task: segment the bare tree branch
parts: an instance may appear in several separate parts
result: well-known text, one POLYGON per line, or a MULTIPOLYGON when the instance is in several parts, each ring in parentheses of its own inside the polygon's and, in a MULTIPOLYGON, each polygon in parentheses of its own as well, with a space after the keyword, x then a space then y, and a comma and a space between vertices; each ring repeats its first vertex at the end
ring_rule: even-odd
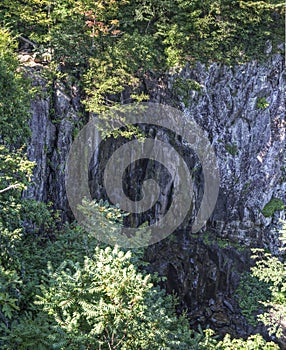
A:
POLYGON ((32 48, 36 48, 37 46, 38 45, 34 43, 28 39, 23 37, 24 36, 19 36, 20 39, 32 46, 34 47, 32 48))
POLYGON ((18 184, 13 184, 15 185, 11 185, 6 188, 5 188, 1 190, 0 189, 0 193, 6 192, 7 191, 11 189, 14 189, 19 188, 20 185, 18 184))

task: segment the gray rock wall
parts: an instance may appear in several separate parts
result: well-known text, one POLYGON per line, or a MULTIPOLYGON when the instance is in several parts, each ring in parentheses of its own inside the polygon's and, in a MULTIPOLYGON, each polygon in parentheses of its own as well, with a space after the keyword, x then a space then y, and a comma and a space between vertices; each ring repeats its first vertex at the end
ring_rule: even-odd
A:
POLYGON ((34 199, 38 201, 49 202, 61 213, 63 221, 71 218, 65 191, 65 164, 73 137, 82 120, 81 113, 82 107, 79 102, 77 92, 74 87, 68 89, 62 84, 53 84, 53 86, 47 86, 47 82, 38 71, 31 70, 30 73, 33 80, 33 84, 39 91, 36 98, 31 103, 31 116, 30 125, 32 133, 28 149, 28 158, 36 163, 33 174, 32 184, 24 194, 24 197, 34 199))
POLYGON ((220 235, 248 245, 253 244, 253 240, 263 241, 274 251, 277 244, 275 229, 280 218, 284 220, 284 211, 276 211, 273 217, 267 218, 260 211, 274 198, 280 198, 286 204, 285 140, 286 76, 283 56, 276 55, 263 64, 254 62, 232 68, 214 64, 208 69, 198 63, 195 70, 185 69, 180 76, 183 80, 192 79, 200 84, 201 91, 189 91, 188 106, 184 106, 185 111, 194 118, 199 125, 206 131, 215 149, 219 164, 221 177, 221 189, 217 207, 210 221, 210 225, 220 235))
MULTIPOLYGON (((199 63, 193 70, 187 67, 180 73, 161 78, 160 82, 149 79, 146 85, 152 101, 179 106, 187 116, 192 117, 205 131, 216 152, 220 170, 221 180, 219 197, 216 208, 206 226, 199 235, 191 235, 188 229, 182 229, 174 236, 149 248, 145 258, 151 262, 151 268, 168 277, 166 286, 169 291, 177 291, 182 307, 189 306, 191 323, 207 323, 222 332, 230 331, 234 334, 245 335, 250 330, 238 314, 234 293, 240 273, 250 266, 248 246, 265 245, 277 254, 279 245, 277 228, 281 227, 279 220, 285 218, 283 210, 277 210, 269 218, 263 215, 262 210, 274 197, 286 202, 285 125, 286 75, 283 57, 277 54, 264 63, 253 62, 232 68, 216 64, 207 68, 199 63), (177 81, 183 82, 183 89, 176 89, 177 81)), ((76 91, 66 93, 63 86, 55 84, 53 94, 47 94, 44 80, 35 75, 34 81, 43 91, 43 95, 35 99, 31 105, 32 116, 31 123, 32 135, 28 150, 29 158, 36 161, 33 184, 24 195, 40 201, 52 201, 56 208, 62 210, 64 220, 69 217, 64 185, 64 167, 75 129, 81 123, 79 97, 76 91)), ((93 173, 92 190, 96 196, 104 195, 100 171, 116 146, 109 141, 101 149, 90 169, 93 173)), ((165 142, 170 142, 183 154, 190 168, 197 165, 195 156, 180 140, 161 130, 148 130, 165 142)), ((138 184, 159 168, 145 161, 138 170, 131 168, 129 190, 135 192, 138 184)), ((152 215, 161 214, 169 205, 171 186, 166 175, 159 183, 164 190, 155 209, 144 218, 152 219, 152 215)), ((194 191, 195 202, 193 213, 199 205, 203 189, 198 173, 194 191)))

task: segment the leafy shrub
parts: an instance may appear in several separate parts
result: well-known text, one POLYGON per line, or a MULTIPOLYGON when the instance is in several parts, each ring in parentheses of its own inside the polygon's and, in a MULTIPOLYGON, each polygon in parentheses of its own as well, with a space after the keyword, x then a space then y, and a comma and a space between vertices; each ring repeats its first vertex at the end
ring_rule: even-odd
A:
POLYGON ((261 280, 257 277, 249 273, 243 273, 240 278, 240 282, 239 286, 237 290, 239 305, 242 310, 242 313, 251 325, 256 326, 257 324, 257 315, 265 309, 260 302, 267 301, 271 295, 269 288, 270 284, 261 280))
POLYGON ((270 333, 276 335, 279 339, 283 334, 283 323, 286 318, 286 278, 285 280, 286 272, 286 265, 285 261, 282 261, 268 253, 263 252, 260 250, 253 250, 256 254, 253 256, 256 260, 256 265, 253 267, 252 272, 254 276, 267 283, 271 283, 270 287, 271 297, 266 301, 261 301, 263 305, 267 308, 266 312, 257 318, 267 326, 270 333))
POLYGON ((53 316, 60 328, 65 331, 66 341, 70 349, 76 349, 80 347, 89 348, 115 349, 120 346, 120 349, 128 349, 135 348, 142 349, 159 348, 163 346, 165 349, 178 348, 188 348, 187 343, 190 334, 188 324, 185 318, 178 319, 175 315, 171 298, 164 295, 163 291, 154 287, 149 276, 139 272, 134 265, 130 262, 131 252, 124 253, 117 248, 108 248, 104 250, 96 248, 92 258, 86 258, 83 264, 71 261, 67 261, 54 271, 50 268, 48 286, 42 288, 43 296, 38 297, 39 303, 48 314, 53 316))
MULTIPOLYGON (((7 273, 0 275, 3 295, 2 301, 5 306, 1 311, 6 321, 0 323, 0 347, 7 350, 16 349, 84 349, 88 348, 115 349, 206 349, 276 349, 275 344, 265 342, 260 335, 253 336, 246 340, 225 338, 219 342, 211 330, 195 332, 189 329, 188 321, 184 315, 176 317, 173 298, 154 285, 156 279, 144 272, 140 251, 132 256, 130 251, 121 251, 117 248, 100 248, 94 236, 86 233, 78 226, 65 228, 64 232, 58 233, 55 241, 40 236, 36 238, 30 235, 22 239, 22 243, 13 253, 20 258, 20 274, 7 273)), ((117 220, 117 215, 110 218, 112 228, 117 220)), ((105 214, 115 214, 106 206, 105 214)))
POLYGON ((281 199, 277 198, 272 198, 270 202, 266 204, 264 208, 262 210, 262 214, 266 217, 271 217, 274 215, 275 211, 279 211, 284 210, 285 206, 283 201, 281 199))
MULTIPOLYGON (((278 338, 285 337, 283 331, 286 318, 286 263, 284 258, 279 258, 272 255, 261 249, 253 249, 255 262, 255 266, 251 270, 252 278, 256 281, 254 287, 254 291, 260 291, 253 294, 250 293, 250 285, 247 283, 240 285, 241 295, 245 292, 247 296, 246 301, 241 303, 241 307, 243 308, 243 313, 247 316, 251 316, 253 310, 260 308, 261 304, 264 308, 264 312, 257 317, 268 329, 270 334, 274 335, 278 338), (257 286, 263 286, 263 283, 267 288, 267 292, 257 288, 257 286)), ((285 224, 284 228, 281 232, 281 241, 285 244, 285 224)), ((250 321, 254 321, 252 317, 250 321)))
POLYGON ((258 109, 262 109, 262 110, 267 108, 269 106, 269 102, 267 101, 265 97, 261 98, 258 98, 256 104, 256 108, 258 109))

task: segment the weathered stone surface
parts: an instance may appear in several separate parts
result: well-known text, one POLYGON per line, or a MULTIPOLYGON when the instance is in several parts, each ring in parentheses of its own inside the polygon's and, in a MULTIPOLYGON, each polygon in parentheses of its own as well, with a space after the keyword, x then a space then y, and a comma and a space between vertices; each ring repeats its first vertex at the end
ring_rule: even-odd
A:
POLYGON ((30 125, 32 132, 31 139, 28 148, 28 156, 30 160, 35 161, 36 165, 34 169, 32 184, 24 194, 25 197, 34 199, 38 201, 51 202, 54 207, 60 211, 63 220, 65 220, 70 216, 65 189, 65 165, 67 157, 73 138, 73 134, 75 129, 80 122, 79 111, 83 107, 79 105, 78 96, 68 96, 63 85, 56 84, 51 91, 47 89, 45 80, 40 75, 32 73, 33 83, 40 90, 37 96, 31 103, 31 116, 30 125))
MULTIPOLYGON (((244 335, 253 330, 240 316, 234 292, 239 280, 239 272, 245 271, 250 265, 250 255, 246 248, 253 245, 266 246, 278 254, 278 237, 277 230, 281 225, 278 219, 285 219, 284 211, 277 211, 268 219, 260 212, 272 198, 279 198, 286 203, 285 125, 285 97, 286 75, 282 56, 274 55, 265 63, 252 62, 232 68, 213 63, 209 68, 199 64, 193 69, 187 67, 178 75, 162 79, 158 85, 149 79, 146 85, 152 101, 180 106, 188 118, 193 118, 205 130, 218 158, 221 178, 219 198, 215 210, 204 229, 198 236, 192 236, 187 224, 172 237, 149 248, 145 258, 151 262, 150 268, 167 277, 166 286, 169 292, 174 291, 179 295, 182 309, 187 306, 192 323, 209 323, 222 332, 229 331, 237 335, 244 335), (186 82, 193 80, 201 86, 200 92, 187 88, 184 97, 177 96, 173 86, 177 78, 186 82)), ((34 182, 25 195, 43 201, 52 201, 56 208, 63 210, 63 219, 67 218, 67 204, 64 185, 64 166, 75 128, 79 121, 78 111, 80 107, 77 94, 67 94, 62 86, 55 86, 53 95, 39 97, 32 102, 32 117, 31 122, 32 136, 28 151, 29 157, 37 162, 34 174, 34 182)), ((153 220, 158 215, 163 215, 171 199, 172 184, 165 170, 159 165, 144 160, 131 168, 126 180, 129 193, 135 196, 144 179, 154 175, 162 190, 158 203, 141 220, 153 220)), ((118 145, 109 140, 101 148, 91 165, 91 190, 95 197, 103 196, 102 171, 107 161, 118 145)), ((176 135, 154 128, 145 129, 162 141, 172 144, 183 157, 190 168, 199 167, 197 156, 176 135)), ((199 207, 203 192, 203 181, 200 169, 194 176, 194 206, 191 213, 190 222, 199 207)), ((44 80, 35 77, 35 84, 41 86, 46 92, 44 80)), ((138 216, 129 221, 137 224, 141 221, 138 216)))
POLYGON ((215 149, 219 164, 221 177, 221 189, 217 207, 212 216, 209 226, 214 228, 216 233, 247 245, 253 244, 254 240, 264 242, 274 250, 277 245, 275 228, 280 218, 284 218, 284 212, 276 212, 274 217, 270 219, 264 217, 260 212, 272 198, 279 198, 286 202, 285 153, 285 98, 286 74, 283 68, 283 56, 275 55, 266 64, 259 64, 255 61, 248 64, 232 68, 214 64, 208 69, 199 64, 194 70, 187 68, 181 73, 180 78, 185 79, 193 79, 200 84, 203 89, 199 92, 192 91, 189 95, 188 106, 183 106, 186 113, 195 119, 198 124, 206 131, 215 149), (259 106, 259 101, 265 100, 268 106, 264 109, 259 106))
MULTIPOLYGON (((220 192, 216 208, 205 228, 208 241, 206 245, 204 239, 191 237, 188 230, 178 234, 172 243, 163 242, 149 249, 147 257, 155 270, 168 277, 167 289, 178 294, 183 306, 188 306, 193 324, 198 324, 202 314, 206 323, 223 333, 222 325, 213 318, 209 311, 227 314, 230 320, 228 331, 238 336, 242 336, 254 330, 239 315, 239 310, 235 297, 235 292, 239 279, 239 272, 247 270, 251 263, 249 251, 240 249, 255 245, 268 247, 274 253, 279 254, 278 228, 282 227, 279 220, 285 218, 285 211, 276 211, 272 217, 265 219, 261 211, 272 198, 279 198, 286 204, 285 143, 285 96, 286 75, 282 56, 275 55, 265 64, 255 62, 232 68, 214 64, 208 69, 199 64, 195 69, 186 68, 180 75, 169 79, 169 91, 177 78, 184 80, 193 79, 201 85, 201 91, 187 91, 189 98, 168 95, 169 100, 165 100, 166 94, 152 95, 159 102, 167 102, 173 99, 179 101, 182 109, 206 131, 215 149, 219 164, 221 179, 220 192), (220 292, 231 303, 232 309, 225 303, 220 306, 216 299, 220 292), (225 238, 235 243, 235 248, 223 247, 225 238), (269 105, 265 108, 259 108, 259 103, 265 99, 269 105), (215 301, 208 309, 208 300, 215 301)), ((199 190, 195 187, 195 199, 199 190)), ((263 332, 262 328, 255 331, 263 332)))

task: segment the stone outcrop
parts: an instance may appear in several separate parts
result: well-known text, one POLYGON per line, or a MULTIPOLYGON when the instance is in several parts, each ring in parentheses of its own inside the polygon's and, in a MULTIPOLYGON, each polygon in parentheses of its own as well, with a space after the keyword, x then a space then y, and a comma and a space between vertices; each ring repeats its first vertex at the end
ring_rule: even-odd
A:
POLYGON ((30 125, 32 133, 27 153, 30 160, 36 163, 33 174, 32 184, 24 194, 25 198, 30 198, 52 204, 55 209, 59 210, 63 221, 67 220, 71 217, 66 196, 65 187, 65 165, 67 157, 75 132, 83 122, 81 117, 82 107, 75 87, 66 88, 63 84, 56 83, 52 84, 42 77, 43 66, 40 66, 37 71, 33 70, 28 71, 33 80, 33 85, 38 91, 36 98, 31 103, 31 116, 30 125))
MULTIPOLYGON (((230 331, 238 336, 252 331, 238 314, 234 293, 240 273, 250 267, 250 255, 247 247, 255 245, 268 247, 273 253, 278 253, 279 242, 277 230, 281 226, 280 219, 284 219, 284 210, 272 204, 274 199, 286 203, 285 123, 286 75, 283 56, 275 55, 262 64, 254 61, 244 65, 228 67, 214 63, 208 68, 200 64, 193 68, 187 67, 182 71, 155 82, 150 79, 145 84, 152 101, 178 106, 205 131, 217 155, 221 177, 219 196, 215 210, 200 234, 191 235, 187 224, 171 237, 149 248, 145 258, 151 262, 151 268, 167 277, 166 288, 178 294, 182 307, 188 307, 191 319, 198 323, 209 324, 223 332, 230 331), (270 210, 270 215, 266 215, 267 205, 270 210)), ((33 184, 24 195, 40 201, 51 201, 56 208, 62 211, 64 220, 70 217, 64 186, 64 168, 67 155, 76 129, 81 123, 79 97, 74 88, 69 91, 59 84, 54 86, 52 94, 48 94, 43 78, 35 77, 35 84, 44 91, 31 104, 32 117, 31 122, 32 135, 28 150, 29 158, 36 161, 33 184)), ((98 156, 91 165, 92 181, 92 192, 96 197, 104 196, 101 170, 116 146, 115 142, 107 141, 101 148, 98 156)), ((140 183, 159 169, 164 176, 159 179, 160 188, 170 188, 168 177, 158 165, 143 160, 129 175, 129 192, 136 191, 140 183)), ((180 139, 169 133, 155 128, 147 130, 162 140, 170 143, 183 154, 189 167, 194 167, 199 164, 195 156, 180 139)), ((194 194, 196 201, 193 211, 199 206, 203 190, 200 171, 195 175, 194 194)), ((164 190, 156 208, 167 208, 171 198, 170 191, 164 190)), ((142 219, 148 219, 159 212, 155 209, 142 219)))

